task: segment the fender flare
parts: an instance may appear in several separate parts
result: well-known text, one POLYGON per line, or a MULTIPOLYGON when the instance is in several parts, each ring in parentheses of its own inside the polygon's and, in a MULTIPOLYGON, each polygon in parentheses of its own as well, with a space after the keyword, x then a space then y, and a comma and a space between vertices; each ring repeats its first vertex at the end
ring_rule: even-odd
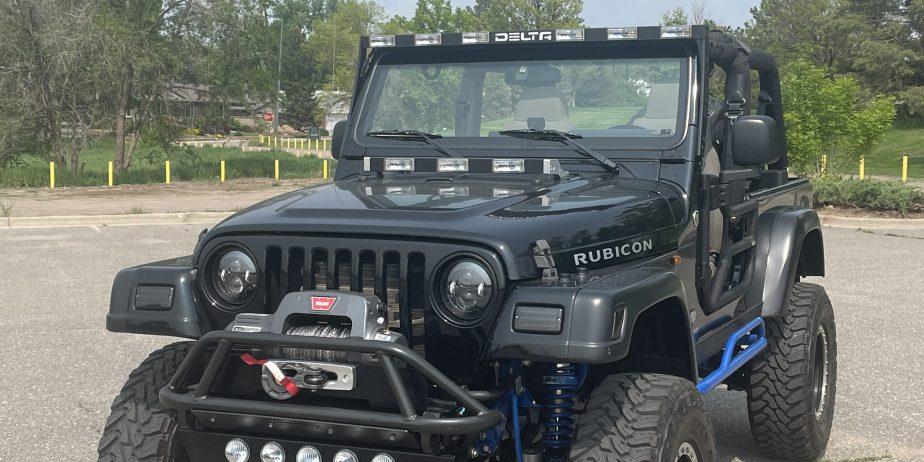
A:
POLYGON ((746 297, 749 307, 762 303, 762 318, 774 318, 779 316, 797 277, 812 276, 824 276, 824 253, 820 219, 814 210, 800 207, 787 206, 773 208, 760 215, 757 226, 757 252, 755 266, 755 278, 746 297))

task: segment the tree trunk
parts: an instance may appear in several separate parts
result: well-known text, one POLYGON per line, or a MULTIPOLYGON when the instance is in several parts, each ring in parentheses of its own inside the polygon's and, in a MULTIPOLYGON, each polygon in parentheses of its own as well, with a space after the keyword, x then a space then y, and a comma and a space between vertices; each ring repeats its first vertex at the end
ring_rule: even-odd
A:
POLYGON ((126 157, 126 136, 127 132, 126 121, 132 92, 133 76, 133 71, 130 65, 128 67, 122 81, 117 104, 116 121, 116 139, 115 156, 114 160, 116 169, 120 174, 126 171, 130 162, 126 157))

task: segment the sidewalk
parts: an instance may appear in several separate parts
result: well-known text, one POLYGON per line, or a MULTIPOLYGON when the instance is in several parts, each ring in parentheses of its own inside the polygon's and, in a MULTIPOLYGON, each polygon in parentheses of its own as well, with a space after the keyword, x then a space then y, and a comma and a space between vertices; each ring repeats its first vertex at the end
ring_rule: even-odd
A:
POLYGON ((223 183, 209 182, 183 182, 166 185, 123 185, 112 187, 84 187, 47 189, 41 188, 0 189, 0 218, 80 216, 97 215, 132 215, 197 212, 233 212, 274 196, 290 191, 320 183, 320 179, 283 180, 274 186, 272 179, 238 179, 223 183))

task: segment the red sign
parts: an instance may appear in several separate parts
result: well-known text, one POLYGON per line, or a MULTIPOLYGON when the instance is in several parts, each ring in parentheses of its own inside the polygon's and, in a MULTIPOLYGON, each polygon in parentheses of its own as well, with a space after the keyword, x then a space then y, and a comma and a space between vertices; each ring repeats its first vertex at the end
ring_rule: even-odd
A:
POLYGON ((311 299, 311 311, 330 311, 338 298, 336 297, 312 296, 311 299))
POLYGON ((271 112, 267 112, 263 114, 263 118, 265 122, 270 122, 274 121, 275 117, 273 113, 271 112))

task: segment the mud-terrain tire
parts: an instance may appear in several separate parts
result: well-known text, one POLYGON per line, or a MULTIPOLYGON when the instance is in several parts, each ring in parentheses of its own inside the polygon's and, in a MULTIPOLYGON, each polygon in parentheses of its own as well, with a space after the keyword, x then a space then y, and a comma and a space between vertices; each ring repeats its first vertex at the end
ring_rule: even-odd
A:
POLYGON ((807 283, 795 283, 788 303, 778 318, 766 320, 768 348, 752 362, 747 385, 748 410, 752 434, 759 448, 769 456, 792 461, 816 460, 823 455, 830 435, 835 401, 837 368, 836 355, 836 333, 833 309, 823 287, 807 283))
POLYGON ((106 423, 98 448, 98 462, 185 462, 189 459, 184 455, 179 453, 174 444, 174 435, 177 425, 176 415, 174 411, 161 409, 158 400, 159 390, 167 384, 187 354, 192 342, 181 342, 166 346, 150 354, 129 376, 127 381, 111 406, 111 413, 106 423))
POLYGON ((705 413, 701 397, 691 382, 681 378, 663 375, 630 373, 610 375, 593 390, 579 419, 570 458, 574 462, 606 462, 610 461, 633 462, 711 462, 715 460, 715 443, 711 425, 705 413))

